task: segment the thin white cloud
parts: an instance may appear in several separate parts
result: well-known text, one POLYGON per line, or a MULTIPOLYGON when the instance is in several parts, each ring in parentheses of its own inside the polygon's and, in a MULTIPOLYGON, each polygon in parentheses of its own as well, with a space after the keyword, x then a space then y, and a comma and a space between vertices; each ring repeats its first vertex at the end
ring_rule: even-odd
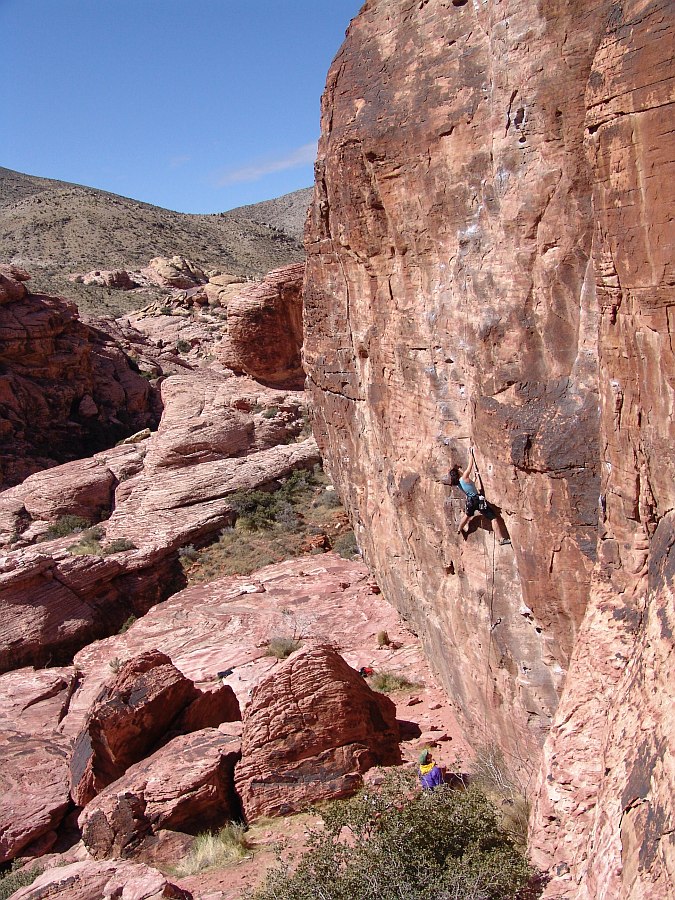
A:
POLYGON ((169 161, 169 168, 173 169, 177 168, 185 164, 191 160, 191 157, 188 155, 179 155, 172 157, 169 161))
POLYGON ((315 141, 301 146, 282 158, 274 160, 263 161, 238 169, 227 172, 218 178, 216 187, 224 187, 232 184, 256 181, 269 174, 286 170, 314 163, 317 151, 317 142, 315 141))

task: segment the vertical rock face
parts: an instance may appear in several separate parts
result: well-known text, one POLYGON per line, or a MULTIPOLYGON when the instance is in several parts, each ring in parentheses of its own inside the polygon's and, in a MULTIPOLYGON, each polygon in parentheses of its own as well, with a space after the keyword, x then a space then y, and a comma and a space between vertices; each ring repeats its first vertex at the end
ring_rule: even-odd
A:
POLYGON ((468 718, 524 758, 537 751, 556 706, 561 680, 584 609, 594 561, 598 493, 598 400, 593 281, 590 258, 592 230, 590 174, 584 160, 584 91, 602 23, 599 11, 575 17, 564 3, 550 21, 524 2, 456 6, 449 2, 368 4, 357 18, 331 70, 324 99, 317 181, 308 234, 305 362, 318 407, 318 432, 334 473, 357 519, 359 538, 388 593, 425 633, 428 649, 468 718), (463 505, 440 480, 452 463, 466 464, 473 441, 489 499, 501 507, 514 547, 500 548, 482 528, 462 545, 454 535, 463 505), (562 68, 566 77, 541 77, 562 68))
POLYGON ((601 411, 603 512, 598 531, 598 565, 594 575, 586 617, 578 637, 561 704, 545 748, 532 834, 538 864, 556 866, 561 875, 548 890, 551 897, 668 897, 675 872, 675 791, 673 686, 675 609, 673 589, 675 570, 675 458, 673 322, 675 316, 672 212, 674 200, 673 73, 672 54, 675 11, 672 4, 630 3, 597 47, 586 94, 587 156, 594 175, 593 200, 595 227, 593 248, 599 316, 598 345, 601 411))
POLYGON ((331 69, 324 97, 315 194, 306 237, 305 366, 316 405, 316 434, 356 524, 359 541, 386 594, 417 625, 432 659, 479 741, 497 740, 517 766, 537 766, 551 724, 533 830, 542 865, 557 867, 549 896, 647 896, 672 862, 672 774, 663 758, 673 731, 663 700, 672 645, 673 373, 673 253, 667 228, 672 202, 672 82, 673 6, 665 2, 526 3, 382 2, 366 2, 331 69), (483 524, 463 543, 455 534, 463 505, 440 480, 452 463, 466 464, 473 442, 488 498, 500 507, 514 547, 500 547, 483 524), (611 869, 614 893, 603 893, 611 869))

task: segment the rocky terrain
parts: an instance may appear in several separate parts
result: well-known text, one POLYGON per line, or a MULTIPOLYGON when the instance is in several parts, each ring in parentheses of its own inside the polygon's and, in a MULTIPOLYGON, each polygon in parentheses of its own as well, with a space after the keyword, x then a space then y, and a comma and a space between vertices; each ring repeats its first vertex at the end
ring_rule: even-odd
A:
POLYGON ((261 216, 256 205, 230 212, 207 215, 183 214, 91 188, 23 174, 0 167, 0 259, 31 271, 37 291, 73 298, 82 311, 115 314, 133 310, 162 295, 158 288, 144 286, 142 298, 109 284, 79 283, 71 288, 67 275, 102 270, 135 270, 147 265, 152 258, 178 255, 190 258, 196 265, 207 271, 217 267, 239 275, 260 277, 272 269, 305 258, 299 238, 309 202, 306 190, 267 203, 261 216))
MULTIPOLYGON (((270 826, 266 818, 295 813, 313 801, 346 796, 385 765, 411 762, 424 745, 455 772, 475 753, 523 789, 531 803, 528 852, 543 874, 545 900, 658 900, 672 896, 675 873, 673 670, 674 552, 672 173, 673 6, 661 0, 480 4, 457 0, 369 0, 353 23, 327 79, 313 201, 306 231, 307 268, 293 262, 254 284, 224 256, 211 264, 181 251, 76 269, 82 285, 128 294, 142 280, 148 303, 131 314, 80 320, 62 300, 26 292, 25 272, 6 267, 0 287, 12 355, 4 421, 24 439, 15 408, 61 379, 56 363, 114 355, 117 384, 128 370, 145 381, 144 403, 162 418, 116 444, 65 462, 40 452, 0 495, 0 742, 3 747, 0 858, 41 858, 48 870, 16 898, 117 896, 166 897, 232 900, 258 881, 282 832, 301 849, 311 815, 270 826), (210 547, 243 539, 245 517, 254 527, 322 457, 348 511, 361 552, 345 560, 331 551, 330 528, 312 535, 304 556, 222 577, 202 578, 210 547), (209 875, 179 873, 200 828, 241 816, 252 823, 253 859, 209 875), (475 516, 465 537, 457 534, 464 499, 447 484, 450 465, 467 466, 472 446, 487 494, 512 542, 501 544, 488 517, 475 516), (388 699, 375 690, 377 673, 407 677, 388 699)), ((72 379, 66 429, 89 417, 122 416, 100 402, 95 387, 72 379)), ((306 482, 315 504, 330 504, 331 483, 306 482)), ((296 527, 296 510, 278 503, 276 527, 296 527)), ((15 179, 10 193, 19 205, 36 195, 15 179)), ((283 212, 283 204, 262 211, 263 222, 283 212)))
MULTIPOLYGON (((100 405, 98 393, 54 368, 60 359, 75 362, 81 375, 92 329, 154 400, 160 421, 90 456, 62 463, 35 457, 34 472, 0 493, 0 741, 4 763, 0 775, 0 864, 35 859, 48 870, 17 896, 99 897, 125 879, 134 896, 194 897, 203 895, 203 876, 188 877, 186 889, 174 871, 176 860, 187 856, 197 833, 229 821, 302 813, 312 802, 352 795, 371 768, 415 759, 421 746, 436 746, 439 761, 448 765, 468 753, 452 711, 423 658, 418 641, 386 600, 362 563, 332 554, 329 533, 310 533, 304 556, 262 569, 246 574, 186 586, 203 547, 235 530, 243 497, 265 497, 303 471, 315 504, 337 505, 332 487, 309 476, 320 459, 314 438, 308 436, 306 396, 299 388, 302 267, 288 265, 252 286, 230 278, 178 290, 169 307, 149 308, 123 318, 80 319, 67 300, 31 293, 25 271, 3 268, 3 311, 26 345, 14 348, 14 364, 45 398, 60 386, 74 393, 69 408, 82 408, 84 390, 100 405), (363 666, 400 680, 397 702, 374 690, 358 670, 363 666), (63 353, 57 343, 65 322, 70 329, 63 353)), ((218 897, 236 896, 243 885, 255 885, 262 875, 258 864, 230 879, 220 872, 218 897)), ((295 530, 299 516, 286 502, 280 521, 295 530)), ((188 271, 187 265, 164 261, 162 271, 188 271)), ((262 838, 261 853, 273 862, 271 842, 262 838)), ((70 448, 86 450, 86 442, 71 440, 70 448)), ((301 553, 300 536, 288 546, 301 553)))
POLYGON ((314 403, 316 438, 351 513, 364 554, 385 593, 417 628, 449 694, 459 702, 475 740, 491 735, 521 770, 539 773, 531 836, 534 859, 553 874, 545 897, 669 897, 673 880, 673 719, 666 700, 672 679, 673 437, 672 127, 673 4, 656 2, 531 5, 517 0, 499 4, 375 2, 363 7, 330 71, 323 103, 316 186, 307 239, 304 358, 314 403), (473 444, 488 499, 499 507, 513 546, 499 546, 485 519, 463 540, 455 534, 462 511, 442 478, 452 464, 466 465, 473 444))

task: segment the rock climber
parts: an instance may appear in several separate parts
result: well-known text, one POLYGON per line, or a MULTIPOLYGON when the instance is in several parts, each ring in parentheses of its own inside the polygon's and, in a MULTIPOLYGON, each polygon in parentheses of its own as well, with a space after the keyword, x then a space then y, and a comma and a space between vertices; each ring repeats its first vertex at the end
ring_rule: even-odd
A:
POLYGON ((444 779, 442 771, 436 764, 429 749, 423 749, 419 756, 419 776, 423 790, 430 791, 444 784, 444 779))
POLYGON ((511 541, 506 531, 505 527, 498 514, 479 491, 470 476, 475 465, 475 455, 471 447, 469 464, 461 475, 457 466, 453 467, 448 474, 447 479, 450 485, 459 487, 466 496, 466 511, 456 532, 464 537, 469 534, 463 530, 477 512, 490 521, 501 545, 510 545, 511 541))

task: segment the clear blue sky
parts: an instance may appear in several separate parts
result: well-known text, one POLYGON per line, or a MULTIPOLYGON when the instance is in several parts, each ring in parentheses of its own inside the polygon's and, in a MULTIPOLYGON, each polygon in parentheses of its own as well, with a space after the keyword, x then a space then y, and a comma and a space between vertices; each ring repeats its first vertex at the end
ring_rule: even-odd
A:
POLYGON ((273 197, 312 184, 315 143, 319 134, 319 103, 328 69, 362 0, 0 0, 0 121, 2 125, 0 165, 26 173, 97 187, 182 212, 215 212, 273 197))

